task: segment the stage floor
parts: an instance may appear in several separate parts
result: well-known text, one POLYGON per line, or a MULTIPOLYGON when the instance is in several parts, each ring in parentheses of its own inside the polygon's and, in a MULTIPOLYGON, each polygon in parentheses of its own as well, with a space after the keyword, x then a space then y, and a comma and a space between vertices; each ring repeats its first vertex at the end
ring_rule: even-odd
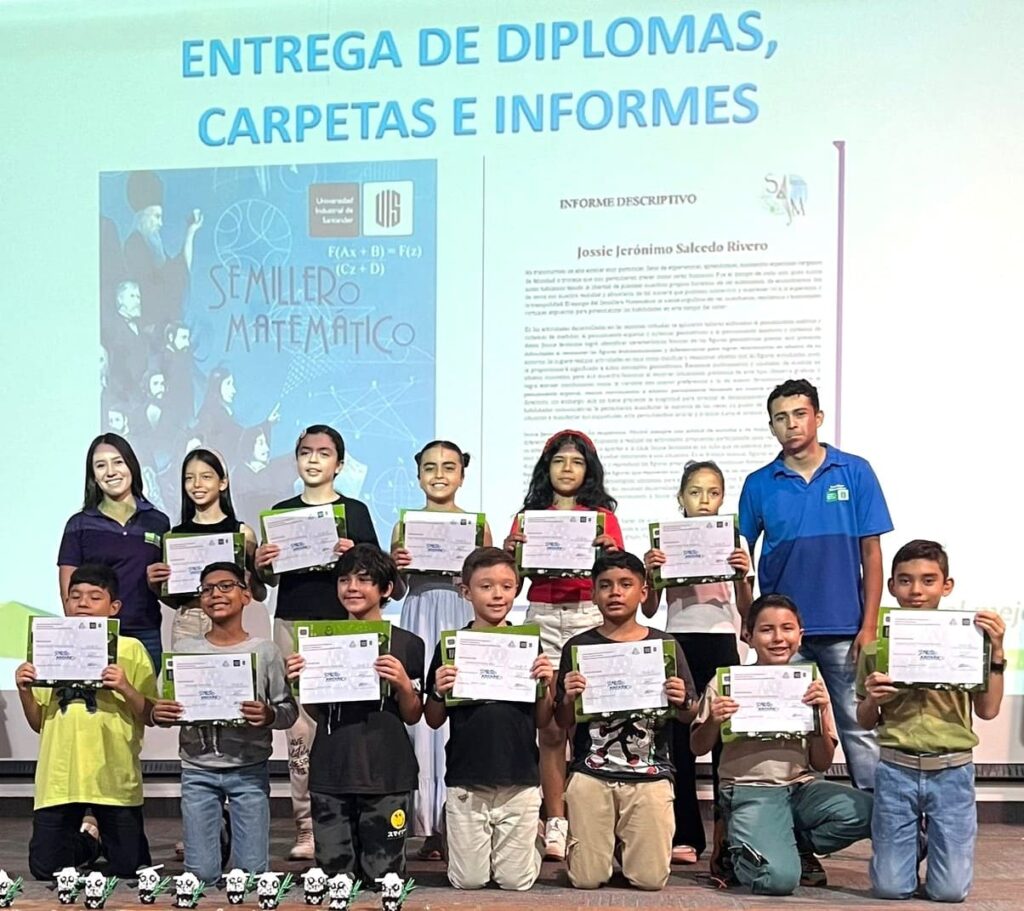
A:
MULTIPOLYGON (((461 893, 447 886, 443 864, 411 860, 408 867, 418 886, 404 905, 410 911, 433 911, 505 908, 538 911, 564 911, 569 908, 634 909, 638 908, 761 909, 789 906, 805 911, 841 908, 898 911, 936 910, 937 905, 926 901, 886 902, 872 899, 868 890, 867 864, 870 848, 865 842, 823 861, 831 883, 825 889, 800 889, 789 899, 753 897, 743 889, 716 890, 709 885, 706 863, 675 868, 668 887, 660 893, 642 893, 619 884, 588 893, 569 888, 562 864, 546 863, 539 882, 527 893, 505 893, 495 889, 461 893)), ((1024 827, 1000 824, 982 825, 976 853, 975 885, 964 907, 981 911, 1016 911, 1024 906, 1024 866, 1021 856, 1024 827)), ((13 877, 26 874, 30 822, 27 818, 0 818, 0 865, 13 877)), ((154 862, 165 864, 164 873, 180 873, 181 865, 174 857, 174 841, 180 837, 180 821, 171 817, 146 820, 154 862)), ((289 819, 272 819, 272 867, 275 871, 300 873, 308 865, 281 860, 290 846, 291 824, 289 819)), ((54 894, 42 884, 27 880, 24 893, 13 906, 30 911, 59 907, 54 894)), ((105 905, 111 911, 128 908, 172 908, 171 896, 161 895, 155 905, 139 905, 134 893, 121 884, 105 905)), ((228 907, 223 894, 214 889, 201 900, 198 908, 213 911, 228 907)), ((356 911, 378 907, 377 897, 365 892, 354 904, 356 911)), ((303 907, 300 891, 290 892, 281 909, 303 907)), ((410 841, 410 858, 419 846, 419 838, 410 841)), ((256 908, 255 898, 251 896, 245 907, 256 908)), ((76 908, 84 908, 80 897, 76 908)))

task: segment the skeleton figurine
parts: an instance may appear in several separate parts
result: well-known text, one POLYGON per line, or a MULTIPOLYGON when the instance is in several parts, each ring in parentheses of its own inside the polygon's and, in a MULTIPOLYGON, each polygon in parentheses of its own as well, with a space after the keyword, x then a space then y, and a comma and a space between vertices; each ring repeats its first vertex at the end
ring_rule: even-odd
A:
POLYGON ((56 889, 59 903, 63 905, 73 904, 76 900, 80 887, 80 879, 78 870, 73 867, 65 867, 55 873, 56 889))
POLYGON ((0 869, 0 908, 9 908, 15 898, 22 890, 23 877, 19 877, 12 881, 5 870, 0 869))
POLYGON ((140 903, 147 904, 153 904, 156 898, 167 889, 170 883, 170 877, 161 878, 158 872, 162 865, 154 867, 144 867, 135 872, 138 878, 138 894, 140 903))
POLYGON ((403 880, 394 872, 386 874, 383 878, 379 878, 375 881, 381 884, 381 911, 400 911, 404 900, 415 887, 413 879, 403 880))
POLYGON ((361 881, 355 880, 350 874, 338 874, 328 879, 328 886, 329 908, 333 911, 347 911, 351 903, 357 898, 361 891, 361 881))
POLYGON ((323 904, 327 894, 327 876, 321 868, 313 867, 302 874, 302 881, 305 904, 319 906, 323 904))
POLYGON ((244 903, 247 891, 253 887, 250 875, 239 868, 232 868, 225 876, 225 890, 227 898, 229 904, 235 905, 244 903))
POLYGON ((282 878, 280 874, 270 872, 266 872, 259 875, 256 880, 256 889, 259 908, 264 910, 277 908, 283 896, 291 887, 293 883, 293 878, 291 874, 287 874, 282 878))
POLYGON ((196 907, 200 898, 205 890, 205 886, 193 873, 187 872, 175 877, 174 876, 175 892, 174 907, 185 909, 192 909, 196 907))

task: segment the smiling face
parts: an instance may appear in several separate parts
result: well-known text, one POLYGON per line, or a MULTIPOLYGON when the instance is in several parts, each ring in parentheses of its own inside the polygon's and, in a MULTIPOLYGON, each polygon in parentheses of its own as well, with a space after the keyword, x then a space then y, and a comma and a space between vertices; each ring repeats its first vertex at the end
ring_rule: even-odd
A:
POLYGON ((120 452, 114 446, 104 443, 97 446, 93 453, 91 464, 93 477, 104 497, 116 501, 121 500, 131 495, 132 473, 120 452))
POLYGON ((464 473, 461 455, 453 450, 438 446, 425 450, 420 459, 418 476, 420 486, 430 502, 439 505, 448 505, 454 502, 456 492, 463 482, 464 473))
POLYGON ((700 469, 691 475, 678 496, 678 500, 685 515, 689 517, 712 515, 717 515, 724 498, 724 489, 721 478, 718 473, 710 469, 700 469))
POLYGON ((640 604, 647 595, 646 580, 626 568, 613 567, 604 571, 594 581, 593 600, 606 620, 620 621, 635 615, 640 604))
POLYGON ((297 459, 298 474, 306 486, 313 488, 331 484, 341 467, 336 446, 329 435, 322 433, 314 433, 305 435, 298 448, 297 459))
POLYGON ((582 486, 586 476, 586 461, 584 457, 572 443, 563 444, 552 458, 549 469, 549 477, 555 493, 563 497, 573 497, 582 486))
POLYGON ((339 601, 345 608, 353 620, 365 618, 374 619, 380 614, 381 600, 390 596, 392 588, 389 584, 383 592, 368 573, 356 571, 339 577, 337 581, 337 593, 339 601))
POLYGON ((121 602, 113 599, 108 591, 100 586, 90 583, 80 582, 70 586, 65 606, 65 610, 68 616, 111 617, 117 614, 121 606, 121 602))
POLYGON ((220 493, 227 489, 228 481, 226 477, 222 479, 214 468, 201 458, 193 458, 186 463, 183 478, 184 486, 186 494, 198 508, 202 509, 219 500, 220 493))
POLYGON ((758 613, 749 641, 757 655, 759 664, 778 665, 787 664, 798 651, 802 640, 802 629, 796 615, 786 607, 765 607, 758 613))
POLYGON ((810 398, 805 395, 781 396, 773 400, 770 406, 771 418, 770 425, 771 431, 782 447, 785 453, 798 452, 817 442, 817 431, 822 424, 824 416, 823 412, 815 410, 810 398))
POLYGON ((488 624, 494 626, 502 623, 512 607, 519 587, 519 582, 515 570, 507 564, 499 564, 489 567, 481 567, 474 570, 468 582, 462 585, 463 596, 471 602, 476 617, 488 624))
POLYGON ((928 559, 914 559, 898 563, 895 567, 893 577, 888 580, 888 589, 901 608, 936 609, 943 597, 951 593, 954 583, 952 578, 947 578, 937 561, 928 559))
POLYGON ((239 615, 251 599, 249 592, 233 573, 226 570, 214 570, 203 577, 200 588, 200 605, 205 614, 214 622, 226 620, 239 615))

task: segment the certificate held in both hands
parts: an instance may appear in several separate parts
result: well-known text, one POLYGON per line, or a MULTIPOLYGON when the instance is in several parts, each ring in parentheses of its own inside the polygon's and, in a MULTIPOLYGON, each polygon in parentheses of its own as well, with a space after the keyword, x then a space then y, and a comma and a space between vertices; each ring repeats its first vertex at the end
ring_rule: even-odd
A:
POLYGON ((441 633, 442 661, 445 666, 457 666, 458 672, 453 690, 446 695, 445 701, 448 706, 484 701, 519 702, 534 702, 541 694, 543 686, 531 676, 533 665, 540 652, 539 628, 534 625, 504 626, 483 630, 468 629, 445 631, 441 633))
POLYGON ((242 703, 256 699, 256 666, 257 656, 253 653, 252 653, 163 654, 163 698, 181 703, 183 711, 176 724, 244 725, 246 722, 241 710, 242 703))
POLYGON ((485 514, 419 510, 402 510, 400 520, 399 545, 410 553, 411 563, 401 571, 416 573, 430 573, 454 576, 459 575, 466 557, 475 549, 484 544, 485 514))
POLYGON ((676 641, 656 638, 627 642, 572 646, 572 666, 586 678, 586 690, 575 700, 575 720, 586 721, 596 717, 623 717, 639 713, 671 716, 676 714, 676 708, 669 703, 665 689, 666 680, 677 674, 676 641))
POLYGON ((516 560, 522 574, 572 578, 589 576, 597 555, 594 539, 604 533, 605 517, 602 512, 586 510, 556 510, 527 510, 519 514, 518 527, 527 540, 516 545, 516 560))
POLYGON ((944 689, 987 690, 991 648, 989 640, 974 622, 975 612, 954 610, 882 608, 879 615, 877 650, 877 670, 890 676, 895 685, 944 689))
POLYGON ((345 509, 341 504, 263 511, 260 515, 264 541, 279 547, 281 551, 271 564, 274 574, 321 569, 333 565, 337 558, 335 548, 339 539, 346 536, 345 509))
POLYGON ((390 651, 391 624, 387 621, 319 620, 315 621, 296 621, 294 627, 294 643, 296 652, 304 658, 305 665, 298 678, 298 694, 304 704, 344 703, 381 700, 387 693, 387 684, 379 676, 374 666, 376 660, 390 651))
POLYGON ((653 575, 656 589, 661 589, 671 586, 690 585, 739 579, 737 570, 728 563, 729 555, 739 547, 739 537, 734 514, 709 516, 689 517, 649 525, 651 547, 665 552, 666 561, 663 565, 655 567, 653 575))
POLYGON ((81 616, 73 617, 57 617, 33 616, 30 621, 27 659, 35 667, 37 679, 33 686, 44 687, 62 686, 69 684, 97 689, 102 686, 101 679, 103 670, 116 662, 119 627, 119 620, 110 618, 81 616))
POLYGON ((180 595, 195 596, 199 588, 201 572, 205 566, 215 562, 233 562, 244 569, 245 539, 242 533, 193 534, 189 533, 168 533, 163 536, 163 560, 171 567, 171 575, 162 585, 162 596, 180 595))
POLYGON ((801 738, 809 734, 821 732, 820 712, 816 707, 805 704, 803 700, 809 686, 818 676, 817 665, 811 664, 751 665, 718 668, 717 674, 717 689, 720 694, 731 698, 740 706, 735 714, 722 725, 722 742, 730 742, 740 739, 764 740, 801 738))

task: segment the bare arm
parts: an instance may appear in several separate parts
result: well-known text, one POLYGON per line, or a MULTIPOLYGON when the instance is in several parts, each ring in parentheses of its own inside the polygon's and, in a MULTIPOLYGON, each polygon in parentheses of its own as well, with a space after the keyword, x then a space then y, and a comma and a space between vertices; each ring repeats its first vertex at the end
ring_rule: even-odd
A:
POLYGON ((67 600, 71 577, 77 567, 62 565, 58 567, 59 573, 59 584, 61 604, 65 604, 67 600))
MULTIPOLYGON (((972 704, 975 712, 982 720, 991 720, 998 716, 1004 691, 1004 674, 996 672, 989 675, 987 691, 972 694, 972 704)), ((991 660, 995 663, 1002 663, 1005 659, 1003 640, 1005 632, 1005 623, 999 615, 990 611, 981 611, 976 614, 975 623, 991 641, 991 660)))
POLYGON ((42 717, 42 709, 35 699, 32 692, 32 685, 36 678, 36 672, 34 666, 28 662, 24 662, 16 669, 15 680, 23 712, 27 722, 32 730, 37 733, 41 731, 42 717))
POLYGON ((862 646, 876 639, 878 616, 882 590, 883 576, 882 555, 879 535, 860 538, 860 547, 863 581, 863 611, 861 628, 853 643, 853 657, 856 661, 862 646))

